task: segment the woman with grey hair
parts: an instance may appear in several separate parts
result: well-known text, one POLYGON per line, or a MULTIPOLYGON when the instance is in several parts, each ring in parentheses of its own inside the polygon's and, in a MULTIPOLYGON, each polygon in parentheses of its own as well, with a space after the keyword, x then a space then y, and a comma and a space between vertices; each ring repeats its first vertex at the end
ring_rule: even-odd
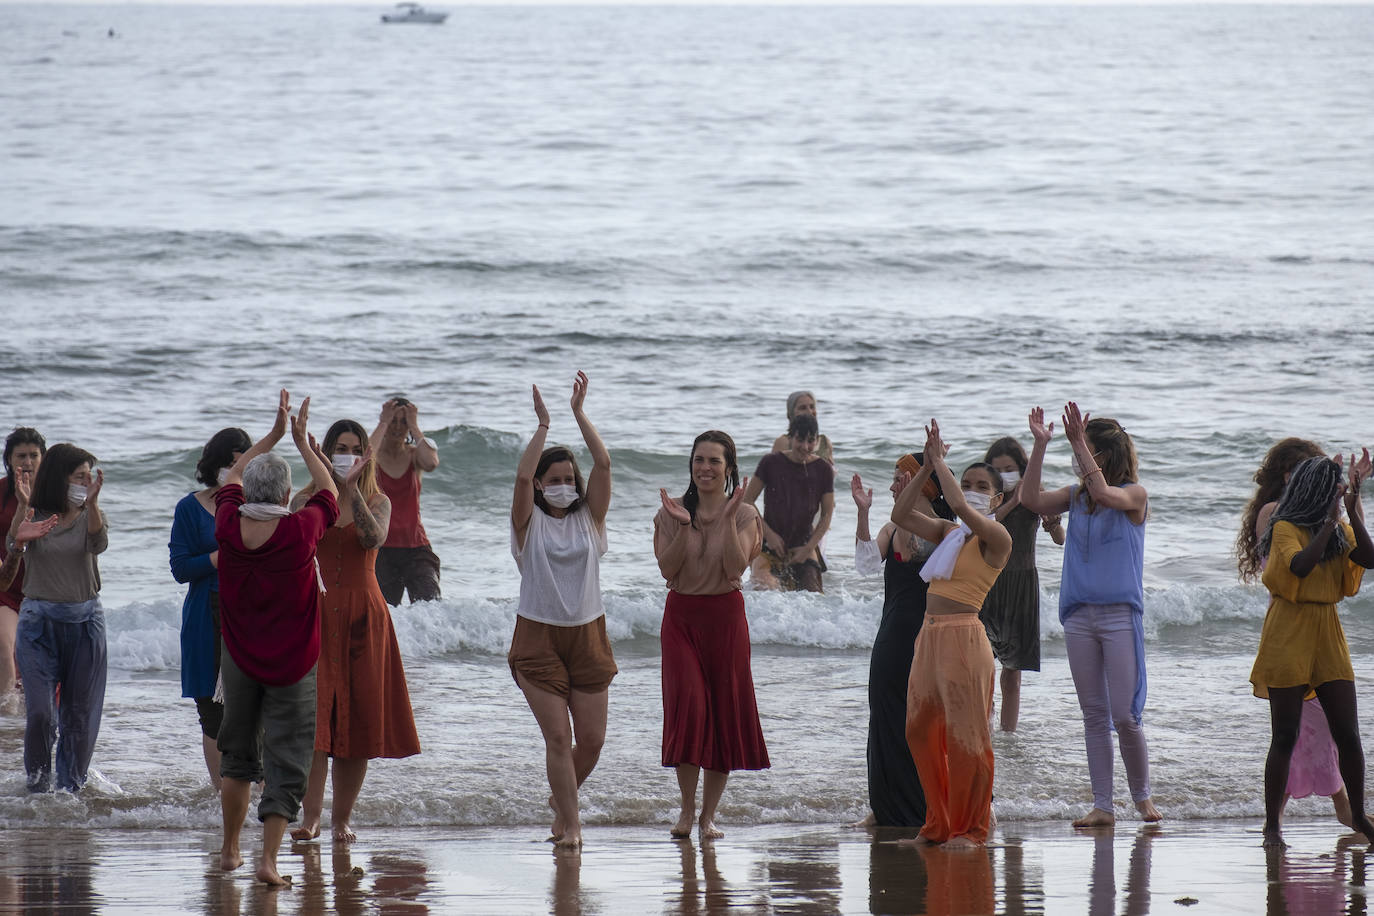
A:
POLYGON ((215 497, 224 652, 220 661, 225 709, 217 743, 221 754, 223 837, 221 868, 229 872, 242 864, 238 835, 249 808, 251 782, 265 783, 257 814, 264 824, 262 852, 256 871, 256 879, 275 886, 290 883, 278 873, 276 855, 288 823, 297 819, 313 757, 316 709, 315 665, 319 656, 321 591, 315 555, 319 540, 338 517, 337 491, 331 470, 311 446, 307 429, 309 397, 302 402, 297 416, 289 418, 292 437, 316 488, 308 503, 294 514, 287 508, 291 487, 290 465, 269 451, 285 432, 290 410, 289 393, 282 389, 273 430, 238 458, 215 497))
MULTIPOLYGON (((771 452, 782 452, 791 448, 790 425, 797 416, 806 415, 818 419, 816 398, 810 391, 800 390, 788 395, 786 412, 789 425, 789 433, 778 436, 772 447, 771 452)), ((833 466, 834 462, 832 443, 825 434, 818 434, 815 454, 833 466)))

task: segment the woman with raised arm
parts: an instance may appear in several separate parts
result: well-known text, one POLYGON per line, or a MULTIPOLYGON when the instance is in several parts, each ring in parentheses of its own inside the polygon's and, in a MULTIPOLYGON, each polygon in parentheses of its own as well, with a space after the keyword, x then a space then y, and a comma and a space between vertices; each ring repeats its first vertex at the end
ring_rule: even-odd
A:
POLYGON ((1094 808, 1074 823, 1075 828, 1114 824, 1112 743, 1111 732, 1115 727, 1133 801, 1145 822, 1163 818, 1151 801, 1148 753, 1142 719, 1146 690, 1143 619, 1143 548, 1149 497, 1137 480, 1138 459, 1132 439, 1116 420, 1083 415, 1075 402, 1067 402, 1063 416, 1065 434, 1073 450, 1073 467, 1080 483, 1051 491, 1041 489, 1041 471, 1054 424, 1045 425, 1043 409, 1035 407, 1028 418, 1034 443, 1019 495, 1026 508, 1043 516, 1070 512, 1060 588, 1059 618, 1064 627, 1066 652, 1082 714, 1094 808))
POLYGON ((611 498, 611 461, 609 452, 584 410, 589 379, 579 370, 574 382, 570 408, 592 458, 592 469, 585 485, 573 452, 565 446, 544 447, 551 419, 536 386, 532 390, 537 426, 519 462, 511 512, 511 549, 521 575, 520 598, 508 661, 515 681, 525 696, 543 736, 554 819, 551 838, 558 847, 579 848, 582 840, 578 791, 598 761, 607 729, 608 687, 618 671, 607 634, 599 577, 599 559, 607 550, 605 522, 611 498))
POLYGON ((1255 695, 1270 700, 1272 736, 1264 773, 1265 818, 1264 846, 1283 847, 1280 820, 1292 754, 1299 733, 1304 695, 1314 689, 1329 724, 1351 809, 1351 826, 1374 842, 1374 829, 1364 812, 1364 755, 1360 736, 1352 663, 1335 604, 1357 593, 1365 570, 1374 567, 1374 547, 1364 523, 1359 487, 1374 469, 1367 449, 1357 463, 1352 456, 1348 487, 1342 480, 1343 464, 1318 455, 1302 462, 1293 471, 1257 549, 1265 560, 1263 582, 1273 599, 1264 621, 1256 659, 1250 677, 1255 695), (1341 523, 1342 501, 1351 523, 1341 523))
MULTIPOLYGON (((28 510, 28 495, 46 448, 45 440, 37 430, 29 427, 16 427, 5 439, 3 453, 5 476, 0 482, 0 541, 9 530, 16 516, 23 517, 28 510)), ((15 556, 16 572, 10 583, 0 589, 0 712, 18 712, 20 695, 16 690, 15 641, 22 599, 22 557, 15 556)), ((9 559, 0 542, 0 558, 9 559)))
POLYGON ((99 596, 101 581, 96 557, 108 547, 108 526, 97 500, 103 486, 103 470, 94 470, 96 457, 72 444, 62 443, 49 448, 38 469, 25 513, 14 517, 7 546, 14 551, 20 527, 33 509, 33 519, 41 522, 57 516, 59 523, 47 534, 30 542, 25 550, 24 593, 17 633, 16 656, 23 683, 27 714, 24 760, 29 792, 47 791, 53 787, 53 747, 56 740, 56 788, 78 792, 85 784, 102 717, 107 670, 106 627, 99 596))
POLYGON ((714 820, 730 771, 766 769, 770 765, 757 710, 750 662, 751 651, 740 578, 762 546, 762 523, 756 510, 744 501, 733 438, 718 430, 709 430, 695 438, 689 460, 690 484, 681 499, 672 499, 660 488, 661 507, 654 519, 654 552, 669 589, 661 631, 664 716, 662 764, 675 769, 681 796, 681 814, 669 833, 676 838, 689 838, 694 821, 703 840, 724 836, 714 820), (697 783, 704 768, 703 795, 699 817, 696 810, 697 783))
POLYGON ((1040 591, 1035 549, 1037 529, 1042 527, 1057 545, 1063 545, 1065 536, 1059 515, 1043 517, 1027 509, 1021 501, 1021 479, 1029 461, 1020 443, 1014 437, 1003 437, 993 442, 982 459, 998 471, 1002 478, 1003 499, 996 513, 997 520, 1007 528, 1013 539, 1013 551, 1006 567, 991 590, 980 614, 1001 667, 999 682, 1001 690, 1000 727, 1005 731, 1014 731, 1018 725, 1022 671, 1040 671, 1040 591))
MULTIPOLYGON (((906 740, 906 699, 915 641, 925 620, 928 584, 919 572, 937 545, 888 520, 875 537, 870 536, 869 517, 874 491, 864 489, 860 475, 854 474, 850 489, 857 508, 855 567, 860 574, 869 575, 882 571, 884 579, 884 599, 880 622, 872 650, 868 682, 869 723, 866 753, 870 814, 855 826, 922 827, 926 818, 926 803, 919 777, 906 740)), ((950 519, 954 518, 933 477, 933 466, 924 463, 923 453, 903 455, 896 464, 890 490, 898 499, 907 487, 916 487, 920 493, 912 507, 928 516, 950 519)))
MULTIPOLYGON (((374 573, 377 550, 387 537, 390 501, 377 485, 374 460, 365 429, 356 420, 342 419, 331 425, 317 454, 330 465, 339 497, 339 516, 319 541, 316 553, 325 590, 321 616, 321 651, 316 673, 316 719, 314 753, 302 814, 302 825, 291 832, 296 841, 319 837, 326 781, 332 768, 331 830, 333 842, 351 843, 357 839, 350 822, 365 779, 370 758, 405 758, 420 752, 401 655, 389 611, 374 573)), ((312 483, 297 495, 292 505, 299 510, 317 490, 312 483)))
POLYGON ((220 669, 221 636, 218 579, 218 547, 214 531, 215 496, 230 467, 251 447, 251 438, 240 428, 225 428, 214 434, 204 447, 196 468, 196 478, 205 488, 188 494, 177 503, 168 546, 171 571, 176 582, 190 585, 183 603, 180 634, 182 696, 194 700, 202 733, 202 752, 213 787, 220 790, 220 756, 216 744, 223 713, 223 703, 213 700, 220 669))
POLYGON ((936 420, 931 419, 924 454, 958 523, 919 511, 920 487, 906 486, 892 511, 892 522, 937 545, 920 574, 929 583, 925 622, 916 638, 907 691, 906 736, 925 794, 928 814, 917 841, 960 847, 985 845, 990 830, 994 764, 990 726, 994 673, 993 653, 978 614, 987 593, 1011 554, 1012 537, 992 516, 1001 497, 1001 478, 992 467, 980 461, 968 467, 957 482, 944 460, 945 449, 936 420))

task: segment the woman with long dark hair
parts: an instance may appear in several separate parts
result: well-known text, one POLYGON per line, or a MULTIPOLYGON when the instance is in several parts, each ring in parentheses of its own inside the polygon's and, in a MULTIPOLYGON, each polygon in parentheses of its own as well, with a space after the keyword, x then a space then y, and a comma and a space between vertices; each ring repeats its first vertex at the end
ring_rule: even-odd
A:
POLYGON ((607 549, 605 522, 611 498, 611 455, 583 410, 589 379, 579 370, 574 383, 570 406, 592 459, 592 469, 585 483, 572 451, 564 446, 544 447, 551 419, 536 386, 533 390, 534 408, 538 424, 519 462, 511 512, 511 548, 521 575, 519 606, 508 659, 513 677, 523 692, 543 736, 554 820, 551 838, 558 847, 580 848, 582 841, 578 790, 597 764, 606 734, 609 684, 618 672, 607 633, 599 576, 599 559, 607 549))
POLYGON ((1374 567, 1374 547, 1364 523, 1359 487, 1373 469, 1367 449, 1358 463, 1352 458, 1348 486, 1341 461, 1315 455, 1295 467, 1257 548, 1264 561, 1263 582, 1273 599, 1264 621, 1257 655, 1250 678, 1256 696, 1269 699, 1272 735, 1264 775, 1265 819, 1263 845, 1281 847, 1280 817, 1288 781, 1291 758, 1299 733, 1304 695, 1314 690, 1326 715, 1350 805, 1352 827, 1374 842, 1374 828, 1364 814, 1364 755, 1359 730, 1353 668, 1336 605, 1358 591, 1365 570, 1374 567), (1342 502, 1351 523, 1341 522, 1342 502))
POLYGON ((716 811, 731 771, 764 769, 770 766, 759 719, 750 664, 751 651, 740 578, 761 549, 762 523, 756 510, 744 501, 733 439, 723 431, 709 430, 695 438, 689 460, 689 485, 681 499, 672 499, 660 488, 661 507, 654 520, 654 552, 669 589, 661 631, 664 720, 662 765, 675 768, 681 799, 681 814, 670 832, 676 838, 689 838, 694 821, 703 840, 725 835, 715 824, 716 811), (696 809, 697 783, 704 768, 703 795, 699 817, 696 809))
MULTIPOLYGON (((357 838, 351 824, 353 810, 364 783, 370 758, 405 758, 421 752, 402 661, 390 614, 375 574, 376 553, 387 537, 390 501, 377 485, 374 462, 365 429, 356 420, 342 419, 331 425, 316 453, 330 469, 339 497, 339 517, 318 542, 316 556, 325 590, 320 617, 320 653, 316 671, 316 726, 312 765, 302 805, 302 826, 291 831, 293 840, 312 840, 320 834, 326 780, 332 775, 331 831, 334 842, 352 843, 357 838)), ((312 483, 297 494, 294 504, 299 510, 317 490, 312 483)))
MULTIPOLYGON (((104 478, 93 454, 63 442, 49 449, 35 475, 30 502, 34 520, 61 519, 55 529, 26 545, 24 592, 17 635, 17 660, 23 681, 27 715, 24 760, 29 792, 47 791, 53 787, 53 748, 56 741, 56 788, 77 792, 84 786, 101 722, 107 670, 105 619, 99 599, 100 577, 96 557, 108 547, 107 522, 97 504, 104 478)), ((23 516, 16 516, 9 533, 12 542, 23 516)))
MULTIPOLYGON (((29 507, 29 496, 33 480, 46 449, 45 440, 37 430, 26 427, 17 427, 5 438, 3 461, 6 477, 0 481, 0 532, 8 532, 16 517, 23 518, 29 507)), ((23 566, 21 557, 15 556, 16 567, 11 582, 0 588, 0 710, 11 711, 17 708, 15 652, 15 638, 23 596, 22 587, 23 566)), ((0 543, 0 560, 8 558, 7 549, 0 543)))
POLYGON ((190 585, 183 604, 180 634, 182 696, 194 699, 202 733, 202 750, 210 779, 217 792, 221 786, 220 757, 216 742, 223 715, 223 703, 213 700, 220 667, 220 612, 218 588, 218 545, 215 538, 215 497, 224 474, 253 443, 245 431, 238 428, 224 428, 212 436, 203 449, 196 467, 196 478, 204 488, 187 494, 176 505, 169 543, 170 568, 176 582, 190 585))

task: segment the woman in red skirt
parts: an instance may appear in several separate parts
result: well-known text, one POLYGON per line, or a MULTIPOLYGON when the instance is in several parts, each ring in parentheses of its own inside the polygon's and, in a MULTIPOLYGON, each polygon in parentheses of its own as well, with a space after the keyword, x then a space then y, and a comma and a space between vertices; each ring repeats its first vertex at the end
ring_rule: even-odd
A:
POLYGON ((733 439, 725 433, 712 429, 696 437, 691 454, 689 487, 681 499, 672 499, 661 489, 662 508, 655 517, 654 551, 669 590, 661 632, 664 721, 662 765, 675 767, 682 800, 681 813, 670 835, 687 838, 696 819, 701 839, 723 837, 713 820, 730 771, 766 769, 770 766, 757 710, 750 663, 750 640, 740 586, 742 575, 761 548, 762 528, 757 511, 744 501, 733 439), (695 804, 700 770, 706 769, 702 806, 698 817, 695 804))

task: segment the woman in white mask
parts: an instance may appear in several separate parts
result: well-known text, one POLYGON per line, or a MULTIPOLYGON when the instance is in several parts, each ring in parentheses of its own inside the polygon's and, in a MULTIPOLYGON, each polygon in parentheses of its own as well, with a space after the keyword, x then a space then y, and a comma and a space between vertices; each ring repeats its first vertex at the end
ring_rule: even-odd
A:
POLYGON ((1000 726, 1003 731, 1015 731, 1018 721, 1022 671, 1040 671, 1040 593, 1035 551, 1037 528, 1042 526, 1057 545, 1063 545, 1065 536, 1060 515, 1039 516, 1022 504, 1020 480, 1028 464, 1027 455, 1018 441, 1010 436, 996 440, 987 450, 983 460, 1000 474, 1003 498, 996 511, 996 518, 1008 529, 1013 541, 1012 554, 987 597, 980 615, 1001 668, 1000 679, 1001 697, 1000 726))
MULTIPOLYGON (((49 791, 53 786, 53 748, 56 740, 56 788, 77 792, 84 786, 101 722, 107 667, 105 620, 99 599, 100 577, 96 558, 108 545, 107 522, 97 503, 103 484, 103 471, 91 471, 97 460, 88 452, 64 442, 48 449, 33 481, 29 504, 36 522, 58 516, 60 522, 49 533, 25 545, 24 594, 17 633, 16 654, 23 683, 27 714, 24 748, 24 762, 29 792, 49 791), (60 711, 55 700, 60 687, 60 711)), ((8 537, 12 542, 23 515, 17 515, 8 537)))
POLYGON ((205 488, 186 494, 176 506, 169 542, 170 569, 176 582, 189 585, 183 604, 180 635, 182 696, 194 699, 202 732, 202 750, 211 782, 218 791, 221 785, 220 756, 216 742, 223 717, 223 703, 214 700, 220 667, 221 622, 218 589, 218 544, 215 537, 215 497, 229 468, 253 445, 245 430, 227 427, 214 434, 204 447, 196 468, 196 478, 205 488))
POLYGON ((618 671, 607 634, 599 580, 599 558, 607 549, 605 521, 611 497, 611 463, 609 453, 583 409, 588 387, 587 375, 577 372, 570 405, 594 465, 585 484, 573 453, 565 446, 544 447, 551 419, 536 386, 532 392, 538 425, 518 464, 511 514, 511 549, 522 577, 516 623, 508 659, 513 676, 524 694, 543 735, 554 819, 551 839, 558 846, 577 849, 582 843, 578 790, 596 764, 605 739, 609 685, 618 671))
MULTIPOLYGON (((320 835, 326 781, 333 758, 331 828, 333 842, 351 843, 357 838, 350 821, 371 758, 404 758, 420 752, 403 666, 390 614, 374 573, 377 550, 386 539, 391 505, 377 483, 367 434, 360 423, 344 418, 331 425, 316 453, 331 465, 339 496, 339 518, 318 542, 316 557, 325 594, 322 605, 314 756, 302 809, 302 825, 291 832, 293 840, 312 840, 320 835)), ((315 490, 311 485, 296 496, 294 505, 303 506, 315 490)))

